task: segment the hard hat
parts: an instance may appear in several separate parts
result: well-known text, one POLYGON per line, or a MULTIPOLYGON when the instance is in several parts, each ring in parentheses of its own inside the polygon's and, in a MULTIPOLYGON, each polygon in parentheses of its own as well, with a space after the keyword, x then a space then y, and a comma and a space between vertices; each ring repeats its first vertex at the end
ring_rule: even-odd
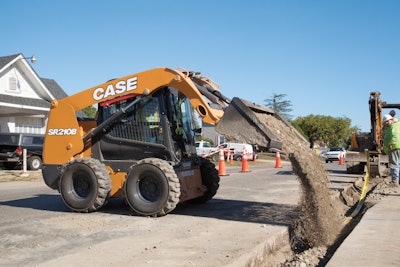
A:
POLYGON ((385 114, 383 117, 383 121, 384 123, 389 120, 390 120, 394 118, 389 114, 385 114))

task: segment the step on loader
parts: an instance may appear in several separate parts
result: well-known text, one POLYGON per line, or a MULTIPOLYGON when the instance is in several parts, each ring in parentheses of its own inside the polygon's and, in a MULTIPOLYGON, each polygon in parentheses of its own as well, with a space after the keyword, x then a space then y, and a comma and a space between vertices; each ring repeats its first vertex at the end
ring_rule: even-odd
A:
POLYGON ((93 212, 105 205, 110 197, 123 198, 135 213, 144 216, 163 216, 174 210, 178 203, 185 201, 200 203, 208 201, 218 192, 220 178, 214 164, 207 159, 197 156, 195 145, 195 125, 193 115, 194 108, 205 123, 216 125, 218 130, 229 138, 279 150, 282 150, 282 143, 268 127, 260 122, 259 115, 285 120, 268 108, 237 98, 229 99, 221 94, 218 84, 197 72, 192 72, 182 69, 156 68, 106 82, 62 99, 52 101, 44 142, 42 174, 46 185, 53 189, 58 190, 65 205, 74 212, 93 212), (82 118, 76 115, 79 110, 97 104, 97 114, 95 119, 82 118), (220 108, 211 108, 211 102, 220 108))

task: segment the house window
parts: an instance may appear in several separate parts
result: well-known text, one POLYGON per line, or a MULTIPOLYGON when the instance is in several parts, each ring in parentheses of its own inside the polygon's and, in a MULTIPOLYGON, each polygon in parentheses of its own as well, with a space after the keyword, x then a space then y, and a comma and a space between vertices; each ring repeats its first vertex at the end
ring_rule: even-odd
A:
POLYGON ((7 91, 11 93, 19 93, 21 92, 19 88, 17 86, 17 82, 18 82, 16 78, 14 77, 9 77, 9 87, 7 91))

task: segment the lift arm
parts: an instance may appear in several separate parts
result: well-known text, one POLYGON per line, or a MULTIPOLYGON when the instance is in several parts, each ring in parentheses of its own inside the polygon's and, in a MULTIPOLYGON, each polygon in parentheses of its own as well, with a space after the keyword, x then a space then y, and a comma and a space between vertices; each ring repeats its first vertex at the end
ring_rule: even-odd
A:
POLYGON ((88 89, 60 100, 52 100, 51 107, 46 134, 43 159, 45 163, 64 163, 78 154, 84 149, 84 142, 83 137, 85 134, 83 130, 79 125, 76 116, 76 112, 86 107, 108 100, 126 95, 148 95, 153 93, 163 87, 172 87, 176 89, 186 96, 197 111, 204 122, 214 125, 218 122, 223 115, 223 110, 211 108, 207 102, 206 98, 213 102, 224 103, 226 106, 229 100, 221 95, 218 88, 211 81, 191 72, 183 70, 175 70, 167 68, 157 68, 135 74, 112 80, 94 87, 88 89))

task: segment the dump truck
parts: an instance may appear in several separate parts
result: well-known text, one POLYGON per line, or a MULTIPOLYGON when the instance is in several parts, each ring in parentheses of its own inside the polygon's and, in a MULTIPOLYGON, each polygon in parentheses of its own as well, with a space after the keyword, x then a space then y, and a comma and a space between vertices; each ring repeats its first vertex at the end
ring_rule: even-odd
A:
MULTIPOLYGON (((261 124, 255 114, 266 114, 281 117, 266 107, 237 98, 229 99, 222 94, 217 83, 198 72, 188 71, 184 69, 157 68, 111 80, 62 99, 52 101, 44 142, 42 174, 46 185, 60 192, 62 200, 69 209, 76 212, 93 212, 104 206, 111 197, 124 199, 134 213, 144 216, 164 216, 173 210, 181 202, 203 203, 209 200, 218 192, 220 178, 214 164, 196 154, 193 110, 197 111, 203 122, 219 126, 220 133, 246 132, 257 137, 257 144, 279 150, 283 144, 266 126, 261 124), (80 118, 76 112, 93 105, 97 105, 97 114, 95 119, 80 118), (212 108, 216 104, 219 108, 212 108)), ((241 140, 238 134, 234 140, 241 140)))
POLYGON ((345 160, 347 173, 352 174, 363 174, 368 159, 370 163, 370 173, 371 177, 385 177, 389 175, 389 161, 388 156, 383 151, 383 139, 384 131, 382 121, 383 109, 400 109, 400 104, 390 104, 381 100, 381 93, 377 91, 370 92, 369 102, 370 124, 371 127, 370 132, 361 132, 353 133, 351 139, 351 148, 347 151, 345 160), (368 151, 368 157, 367 159, 365 151, 368 151))

